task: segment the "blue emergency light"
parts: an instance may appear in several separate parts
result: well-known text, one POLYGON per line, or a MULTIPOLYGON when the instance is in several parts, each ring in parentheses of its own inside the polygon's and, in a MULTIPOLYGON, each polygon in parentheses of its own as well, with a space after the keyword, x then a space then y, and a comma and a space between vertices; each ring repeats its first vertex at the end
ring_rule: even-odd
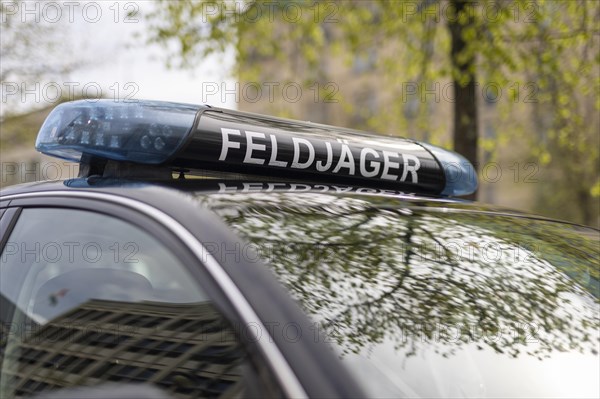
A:
POLYGON ((41 152, 72 161, 79 162, 83 153, 114 160, 153 164, 163 163, 180 145, 191 131, 197 112, 203 107, 194 105, 148 101, 139 101, 130 103, 107 100, 98 100, 94 102, 82 100, 60 104, 49 114, 41 128, 36 141, 36 149, 41 152))
POLYGON ((81 101, 60 104, 50 114, 39 131, 35 149, 46 154, 77 162, 92 159, 100 159, 140 164, 164 166, 173 170, 179 169, 241 173, 263 176, 289 178, 314 182, 356 184, 447 196, 471 195, 477 188, 477 177, 473 166, 461 155, 431 145, 401 138, 374 135, 354 130, 306 122, 289 120, 205 106, 153 101, 118 102, 110 100, 81 101))

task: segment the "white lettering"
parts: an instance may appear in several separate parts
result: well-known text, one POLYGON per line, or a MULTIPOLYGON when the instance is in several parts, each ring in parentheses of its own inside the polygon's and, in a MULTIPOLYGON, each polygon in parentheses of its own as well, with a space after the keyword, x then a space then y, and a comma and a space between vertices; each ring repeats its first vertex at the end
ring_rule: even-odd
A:
POLYGON ((329 187, 324 185, 314 185, 313 188, 314 191, 321 190, 318 192, 327 192, 329 191, 329 187))
POLYGON ((311 165, 314 160, 315 156, 315 151, 313 146, 311 142, 305 139, 299 138, 292 138, 294 147, 294 151, 293 160, 291 166, 292 168, 305 169, 311 165), (300 157, 300 144, 302 144, 307 148, 309 153, 308 160, 304 162, 300 163, 299 161, 300 157))
POLYGON ((374 194, 378 192, 378 190, 367 188, 359 188, 355 191, 358 193, 361 193, 374 194))
POLYGON ((390 161, 390 157, 399 157, 398 153, 383 150, 382 152, 384 160, 383 167, 383 171, 380 179, 395 180, 399 177, 388 173, 390 168, 399 168, 400 164, 398 162, 394 162, 390 161))
POLYGON ((410 172, 412 177, 412 183, 418 183, 418 177, 417 172, 421 166, 419 160, 416 156, 412 155, 407 155, 403 155, 404 163, 404 168, 402 176, 400 181, 405 181, 407 176, 408 172, 410 172), (408 161, 412 161, 413 163, 411 166, 408 161))
POLYGON ((327 151, 327 162, 323 164, 323 161, 317 161, 316 164, 316 169, 321 172, 327 171, 330 168, 332 164, 333 158, 333 152, 331 144, 329 142, 325 142, 326 147, 327 151))
POLYGON ((233 142, 229 141, 229 135, 241 135, 240 131, 236 129, 221 128, 222 134, 222 150, 219 158, 220 162, 225 160, 227 156, 229 148, 233 148, 240 149, 240 142, 233 142))
POLYGON ((278 187, 283 189, 284 188, 288 185, 285 183, 267 183, 267 187, 265 191, 267 192, 271 192, 277 189, 278 187))
POLYGON ((261 192, 263 188, 263 184, 261 183, 242 183, 243 187, 242 192, 261 192))
POLYGON ((277 143, 275 135, 270 135, 270 138, 272 146, 272 150, 269 162, 268 166, 272 166, 285 167, 287 166, 287 162, 281 161, 276 160, 277 154, 277 143))
POLYGON ((348 168, 349 172, 348 171, 349 175, 355 175, 355 168, 354 159, 349 147, 345 144, 342 144, 340 158, 333 172, 337 174, 342 167, 348 168))
POLYGON ((337 186, 331 186, 334 190, 337 193, 341 193, 350 192, 352 191, 352 187, 344 186, 345 187, 337 186))
POLYGON ((360 163, 359 163, 361 175, 365 177, 372 177, 376 176, 379 172, 380 168, 380 163, 376 161, 370 161, 369 166, 373 170, 369 171, 366 170, 366 158, 367 154, 372 154, 375 158, 379 158, 379 154, 374 150, 370 148, 362 148, 360 156, 360 163))
POLYGON ((246 163, 257 164, 261 165, 264 164, 265 160, 252 157, 252 151, 256 150, 259 151, 266 151, 266 145, 262 144, 257 144, 253 142, 253 138, 260 138, 265 139, 265 134, 257 132, 250 131, 246 131, 246 139, 247 145, 245 157, 243 162, 246 163))
POLYGON ((218 184, 219 186, 219 193, 235 192, 239 191, 238 190, 236 186, 228 186, 224 183, 219 182, 218 184))
POLYGON ((292 192, 306 192, 311 190, 311 186, 304 184, 298 184, 292 183, 291 182, 289 191, 292 192))

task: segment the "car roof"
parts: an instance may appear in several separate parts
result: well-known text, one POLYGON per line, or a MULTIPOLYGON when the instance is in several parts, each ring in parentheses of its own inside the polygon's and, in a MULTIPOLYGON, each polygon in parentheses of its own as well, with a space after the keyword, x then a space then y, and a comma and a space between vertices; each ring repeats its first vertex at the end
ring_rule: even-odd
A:
MULTIPOLYGON (((543 220, 585 227, 590 227, 569 222, 527 213, 522 211, 455 198, 428 196, 343 185, 317 184, 308 182, 237 179, 179 179, 150 181, 146 180, 131 180, 112 178, 89 178, 24 183, 0 189, 3 206, 7 205, 5 198, 13 195, 29 193, 71 192, 76 191, 99 192, 130 198, 164 210, 172 209, 175 202, 199 203, 197 198, 226 195, 235 197, 235 206, 241 207, 258 195, 268 195, 274 198, 285 196, 302 195, 305 203, 313 197, 315 205, 321 203, 323 196, 348 197, 356 197, 372 203, 375 207, 398 207, 427 209, 431 211, 470 213, 543 220)), ((210 209, 210 200, 202 203, 210 209)))

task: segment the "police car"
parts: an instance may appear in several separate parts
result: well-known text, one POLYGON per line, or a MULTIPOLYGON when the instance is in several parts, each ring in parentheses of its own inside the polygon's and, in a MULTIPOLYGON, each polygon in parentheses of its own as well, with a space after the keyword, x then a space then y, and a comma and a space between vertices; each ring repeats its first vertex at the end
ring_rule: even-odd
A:
POLYGON ((600 397, 599 230, 460 200, 478 187, 474 168, 458 154, 412 140, 371 135, 346 129, 203 106, 145 101, 128 103, 76 101, 56 106, 41 128, 35 145, 40 152, 80 163, 80 177, 63 181, 30 183, 4 189, 0 204, 1 259, 0 270, 0 397, 82 398, 320 397, 600 397))

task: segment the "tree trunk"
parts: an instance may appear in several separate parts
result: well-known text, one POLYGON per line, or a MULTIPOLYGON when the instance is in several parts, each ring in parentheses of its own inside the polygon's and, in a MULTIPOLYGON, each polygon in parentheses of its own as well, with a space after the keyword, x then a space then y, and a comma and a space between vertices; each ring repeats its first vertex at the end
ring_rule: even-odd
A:
MULTIPOLYGON (((465 9, 469 0, 450 0, 451 7, 456 11, 456 15, 448 20, 448 26, 451 36, 451 61, 453 68, 457 73, 454 77, 454 88, 455 92, 453 138, 454 150, 462 155, 478 169, 478 112, 476 92, 475 59, 474 55, 466 58, 459 58, 467 44, 463 37, 463 31, 473 25, 473 13, 465 9), (469 16, 463 24, 458 21, 458 17, 461 13, 465 13, 469 16), (468 78, 467 84, 461 84, 460 76, 468 78)), ((466 198, 477 199, 477 192, 466 198)))

